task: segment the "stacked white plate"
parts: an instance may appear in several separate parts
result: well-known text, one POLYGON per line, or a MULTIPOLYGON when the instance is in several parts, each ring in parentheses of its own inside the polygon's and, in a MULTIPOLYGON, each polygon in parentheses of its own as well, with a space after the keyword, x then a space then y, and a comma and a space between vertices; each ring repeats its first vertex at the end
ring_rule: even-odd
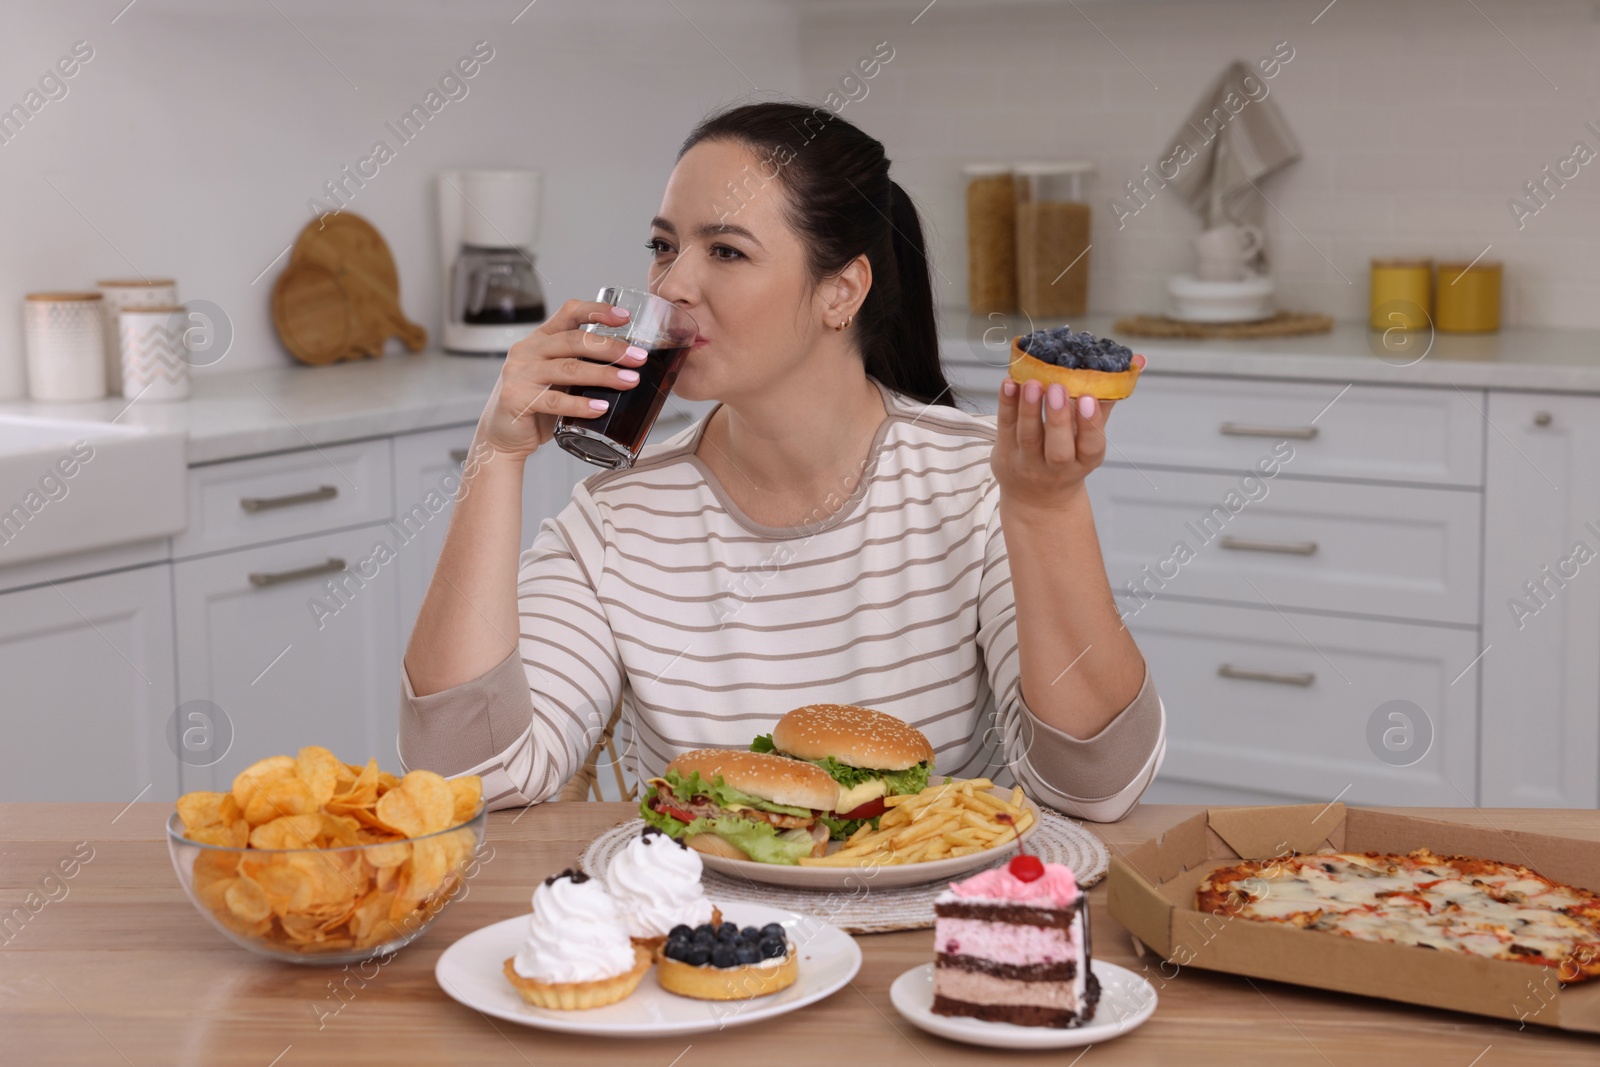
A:
POLYGON ((1168 317, 1181 321, 1207 323, 1228 323, 1258 321, 1271 318, 1275 313, 1273 280, 1268 276, 1251 273, 1239 281, 1207 281, 1188 274, 1172 275, 1167 282, 1168 304, 1168 317))

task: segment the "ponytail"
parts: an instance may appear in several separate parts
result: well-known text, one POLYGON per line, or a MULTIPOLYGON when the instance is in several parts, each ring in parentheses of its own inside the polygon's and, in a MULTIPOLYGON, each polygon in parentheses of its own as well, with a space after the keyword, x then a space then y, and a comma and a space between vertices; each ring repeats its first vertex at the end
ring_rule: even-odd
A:
POLYGON ((735 107, 707 117, 686 139, 677 157, 704 140, 730 140, 744 145, 763 157, 785 159, 776 176, 790 192, 788 215, 807 245, 808 269, 814 283, 833 276, 859 255, 866 255, 872 271, 872 285, 856 316, 865 371, 889 388, 925 403, 954 406, 954 397, 941 366, 929 263, 919 214, 908 194, 888 176, 889 164, 881 143, 826 109, 788 103, 770 102, 735 107))
POLYGON ((895 390, 927 403, 954 404, 941 364, 929 266, 918 210, 901 186, 889 180, 890 225, 887 267, 892 276, 880 284, 878 264, 874 263, 874 282, 862 309, 863 347, 867 372, 895 390), (875 301, 879 304, 869 314, 866 305, 875 301))

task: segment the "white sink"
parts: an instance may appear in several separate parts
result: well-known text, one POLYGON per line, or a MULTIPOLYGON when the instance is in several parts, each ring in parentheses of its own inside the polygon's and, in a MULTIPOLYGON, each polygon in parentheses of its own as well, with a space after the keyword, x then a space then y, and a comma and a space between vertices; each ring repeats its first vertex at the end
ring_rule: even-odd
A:
POLYGON ((0 567, 169 535, 186 527, 185 433, 177 431, 127 427, 104 422, 0 415, 0 567))

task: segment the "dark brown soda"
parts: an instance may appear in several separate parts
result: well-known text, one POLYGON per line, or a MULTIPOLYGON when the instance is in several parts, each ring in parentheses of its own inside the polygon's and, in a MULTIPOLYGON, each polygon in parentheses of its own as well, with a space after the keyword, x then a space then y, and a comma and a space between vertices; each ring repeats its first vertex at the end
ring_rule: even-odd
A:
MULTIPOLYGON (((647 353, 645 362, 636 368, 641 378, 631 389, 619 390, 594 386, 573 386, 568 391, 576 396, 610 401, 610 408, 592 418, 575 418, 572 422, 607 437, 632 453, 638 452, 666 401, 690 346, 654 348, 641 345, 647 353)), ((567 441, 566 446, 581 445, 582 438, 567 441)))

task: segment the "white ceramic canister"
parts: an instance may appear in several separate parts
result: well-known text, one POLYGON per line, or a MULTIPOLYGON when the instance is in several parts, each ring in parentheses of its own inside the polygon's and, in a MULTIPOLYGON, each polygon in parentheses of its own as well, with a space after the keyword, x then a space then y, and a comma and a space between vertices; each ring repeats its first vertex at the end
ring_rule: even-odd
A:
POLYGON ((176 305, 178 301, 176 282, 171 279, 113 279, 96 282, 103 300, 106 376, 108 394, 113 395, 129 395, 122 384, 122 364, 118 315, 123 309, 131 307, 163 307, 176 305))
POLYGON ((26 294, 24 319, 30 396, 35 400, 67 402, 99 399, 106 396, 102 295, 97 292, 43 292, 26 294))
POLYGON ((145 401, 177 400, 187 398, 191 390, 189 370, 183 339, 187 318, 184 307, 174 305, 146 307, 124 307, 119 315, 119 336, 124 396, 145 401))

